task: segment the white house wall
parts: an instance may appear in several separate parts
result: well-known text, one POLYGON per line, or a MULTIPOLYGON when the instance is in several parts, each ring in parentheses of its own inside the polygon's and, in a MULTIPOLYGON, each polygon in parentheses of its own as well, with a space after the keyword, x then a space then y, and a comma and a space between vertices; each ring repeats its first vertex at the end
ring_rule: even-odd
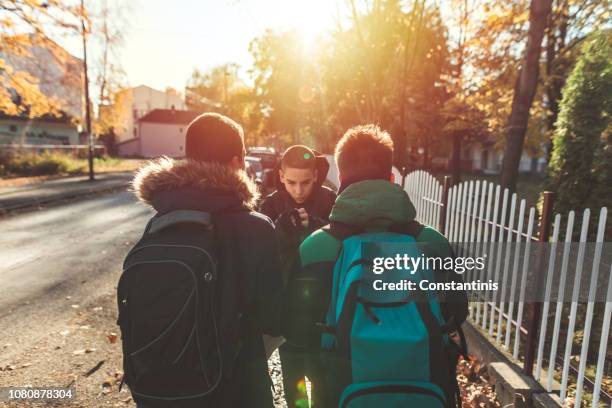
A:
POLYGON ((119 156, 124 157, 138 157, 142 156, 140 146, 140 139, 136 138, 117 144, 117 151, 119 156))
POLYGON ((141 122, 139 132, 141 155, 145 157, 156 157, 164 155, 172 157, 180 157, 184 156, 185 132, 187 125, 162 124, 145 122, 141 122))
POLYGON ((79 138, 78 131, 76 127, 64 124, 44 122, 34 120, 30 121, 12 120, 9 119, 5 120, 0 120, 0 144, 79 144, 79 138))
MULTIPOLYGON (((465 158, 472 161, 472 166, 473 170, 480 170, 492 174, 498 174, 501 170, 503 158, 502 152, 489 148, 487 164, 485 169, 485 164, 482 159, 483 147, 477 144, 475 144, 469 148, 468 157, 465 158)), ((532 158, 527 154, 523 152, 519 164, 519 172, 531 172, 532 168, 532 158)), ((546 163, 544 158, 538 158, 537 172, 543 171, 546 163)))
POLYGON ((124 131, 119 132, 117 136, 119 141, 128 140, 138 136, 137 121, 153 109, 170 109, 174 106, 175 110, 185 110, 185 105, 184 101, 180 95, 170 92, 163 92, 147 86, 138 86, 123 91, 126 95, 125 100, 129 106, 125 106, 121 109, 127 110, 126 120, 123 125, 124 131))

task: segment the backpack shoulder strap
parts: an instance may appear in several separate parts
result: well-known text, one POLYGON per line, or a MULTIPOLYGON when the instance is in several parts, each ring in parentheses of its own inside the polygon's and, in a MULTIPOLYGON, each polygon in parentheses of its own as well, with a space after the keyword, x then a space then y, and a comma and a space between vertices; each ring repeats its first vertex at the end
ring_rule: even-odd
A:
POLYGON ((188 210, 176 210, 152 219, 148 225, 148 233, 153 234, 173 225, 184 223, 197 223, 209 227, 212 225, 211 220, 211 215, 208 213, 200 211, 188 210))
POLYGON ((321 228, 324 231, 331 235, 339 241, 343 241, 348 238, 354 235, 357 235, 365 231, 360 227, 350 225, 335 221, 333 221, 321 228))
POLYGON ((404 223, 400 223, 391 225, 388 230, 390 232, 409 235, 416 239, 421 232, 426 226, 415 220, 404 223))

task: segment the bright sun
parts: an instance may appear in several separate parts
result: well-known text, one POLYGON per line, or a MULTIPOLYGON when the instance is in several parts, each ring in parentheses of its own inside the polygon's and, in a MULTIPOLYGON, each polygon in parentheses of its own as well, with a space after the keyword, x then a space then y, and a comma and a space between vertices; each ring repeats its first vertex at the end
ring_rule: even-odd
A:
POLYGON ((299 32, 303 39, 305 46, 308 48, 312 47, 316 41, 318 36, 333 29, 334 20, 337 13, 336 4, 336 0, 313 0, 309 1, 289 1, 285 3, 288 7, 287 12, 286 26, 299 32))

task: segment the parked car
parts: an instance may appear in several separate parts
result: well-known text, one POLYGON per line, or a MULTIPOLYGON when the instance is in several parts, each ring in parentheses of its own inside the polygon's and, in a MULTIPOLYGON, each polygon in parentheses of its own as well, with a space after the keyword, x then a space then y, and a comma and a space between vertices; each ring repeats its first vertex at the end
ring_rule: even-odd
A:
POLYGON ((245 156, 246 172, 259 186, 263 185, 264 170, 261 158, 252 156, 245 156))
POLYGON ((280 155, 274 148, 270 147, 252 147, 247 150, 247 156, 257 157, 261 159, 262 165, 264 169, 273 169, 277 166, 280 159, 280 155))
POLYGON ((247 150, 248 157, 259 158, 262 168, 261 182, 263 193, 266 194, 274 190, 276 187, 277 167, 280 160, 280 155, 273 147, 252 147, 247 150))

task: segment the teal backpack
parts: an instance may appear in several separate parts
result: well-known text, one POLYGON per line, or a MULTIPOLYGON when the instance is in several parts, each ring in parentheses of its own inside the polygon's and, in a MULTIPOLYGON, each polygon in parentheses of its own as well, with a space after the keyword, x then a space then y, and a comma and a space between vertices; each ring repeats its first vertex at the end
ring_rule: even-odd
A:
POLYGON ((387 232, 365 232, 346 225, 334 223, 323 228, 343 244, 333 270, 332 295, 321 340, 327 388, 333 401, 341 408, 400 408, 409 407, 430 408, 461 406, 455 372, 458 355, 467 353, 448 338, 452 323, 444 321, 437 292, 418 290, 418 283, 422 280, 435 281, 434 272, 426 269, 411 271, 404 269, 390 269, 380 273, 373 273, 373 261, 375 257, 394 257, 399 253, 414 257, 421 257, 422 251, 415 239, 424 226, 414 222, 394 226, 387 232), (415 290, 378 290, 386 283, 409 282, 415 282, 415 290))

